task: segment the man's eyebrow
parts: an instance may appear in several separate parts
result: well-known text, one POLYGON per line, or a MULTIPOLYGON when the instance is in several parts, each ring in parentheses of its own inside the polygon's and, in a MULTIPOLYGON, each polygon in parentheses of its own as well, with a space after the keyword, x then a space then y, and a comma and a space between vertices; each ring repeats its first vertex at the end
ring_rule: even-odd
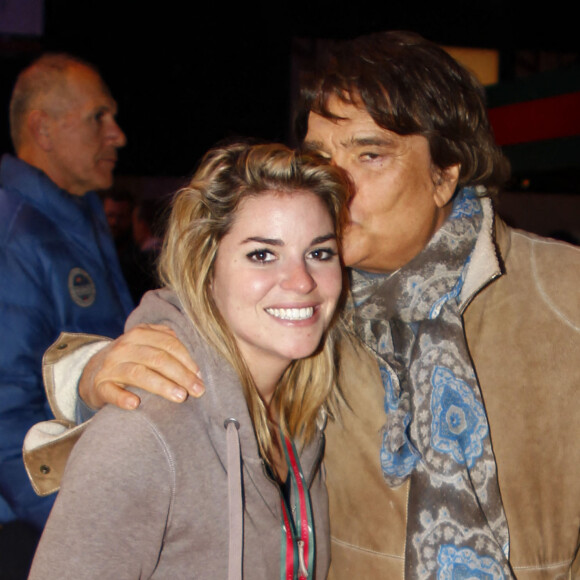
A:
POLYGON ((96 111, 111 112, 115 115, 118 110, 118 103, 112 99, 105 102, 100 102, 102 103, 95 104, 94 109, 96 111))
POLYGON ((373 135, 367 136, 353 136, 346 140, 340 143, 345 148, 351 147, 378 146, 391 146, 394 144, 394 140, 390 138, 385 136, 373 135))
POLYGON ((116 116, 116 109, 115 109, 108 105, 100 104, 91 108, 88 112, 89 115, 106 114, 110 113, 114 116, 116 116))

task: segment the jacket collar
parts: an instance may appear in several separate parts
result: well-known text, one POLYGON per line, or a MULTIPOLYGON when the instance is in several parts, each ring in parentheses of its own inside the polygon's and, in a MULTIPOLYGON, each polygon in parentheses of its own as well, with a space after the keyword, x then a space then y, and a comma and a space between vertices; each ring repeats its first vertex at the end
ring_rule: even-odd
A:
POLYGON ((98 197, 94 192, 90 192, 83 196, 75 196, 58 187, 43 171, 11 155, 3 155, 0 165, 0 183, 3 188, 15 191, 28 204, 47 216, 53 221, 62 225, 68 231, 75 231, 82 237, 86 236, 86 222, 94 208, 95 203, 100 204, 98 197))
POLYGON ((25 203, 45 216, 78 246, 93 255, 95 248, 100 248, 103 253, 103 259, 111 262, 109 268, 116 270, 115 284, 125 306, 128 311, 133 307, 118 265, 116 252, 99 196, 94 192, 89 192, 82 196, 75 196, 60 188, 40 170, 17 158, 10 155, 4 155, 0 163, 0 186, 6 190, 13 192, 25 203))
POLYGON ((502 275, 504 271, 502 257, 508 255, 510 242, 507 227, 495 214, 491 200, 487 198, 482 198, 481 203, 484 216, 482 226, 472 253, 465 280, 459 299, 460 312, 464 312, 471 301, 485 286, 502 275))

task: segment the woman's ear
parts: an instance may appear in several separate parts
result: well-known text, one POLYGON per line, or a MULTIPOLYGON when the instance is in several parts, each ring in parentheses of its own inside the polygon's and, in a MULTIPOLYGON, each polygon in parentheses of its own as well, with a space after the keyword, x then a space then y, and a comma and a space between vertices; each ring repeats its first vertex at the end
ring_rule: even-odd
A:
POLYGON ((433 173, 434 189, 434 200, 437 207, 442 208, 451 200, 456 190, 461 168, 461 164, 454 164, 443 169, 435 168, 433 173))

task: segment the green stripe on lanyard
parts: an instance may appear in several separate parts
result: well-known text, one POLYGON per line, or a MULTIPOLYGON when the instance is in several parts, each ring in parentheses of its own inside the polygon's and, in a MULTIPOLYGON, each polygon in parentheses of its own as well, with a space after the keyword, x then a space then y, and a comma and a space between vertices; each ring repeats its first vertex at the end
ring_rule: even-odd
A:
POLYGON ((291 499, 293 503, 292 507, 287 505, 283 493, 281 498, 282 510, 282 543, 281 576, 282 580, 307 580, 313 577, 313 572, 315 548, 310 495, 305 483, 296 448, 291 440, 282 436, 283 447, 288 468, 288 475, 291 479, 291 499))

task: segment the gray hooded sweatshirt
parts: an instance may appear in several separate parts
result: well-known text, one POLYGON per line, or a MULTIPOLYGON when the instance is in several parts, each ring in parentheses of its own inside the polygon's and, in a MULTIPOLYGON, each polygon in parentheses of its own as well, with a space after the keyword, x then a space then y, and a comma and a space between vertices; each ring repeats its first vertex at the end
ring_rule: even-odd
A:
MULTIPOLYGON (((144 322, 165 324, 173 328, 200 367, 206 387, 206 394, 200 399, 190 399, 178 405, 139 390, 142 403, 137 410, 128 412, 109 405, 95 415, 70 456, 60 491, 37 551, 30 575, 31 579, 95 578, 120 580, 142 578, 184 579, 199 578, 228 578, 228 560, 232 569, 241 568, 245 579, 275 580, 281 576, 281 501, 279 488, 266 474, 239 379, 229 364, 202 340, 183 311, 175 294, 167 290, 148 293, 127 322, 127 329, 144 322), (225 420, 235 418, 239 425, 237 454, 241 459, 241 483, 236 483, 227 449, 225 420), (230 533, 230 505, 228 501, 228 486, 243 507, 243 534, 230 533), (240 547, 242 561, 228 546, 231 534, 240 547)), ((328 499, 319 468, 325 443, 323 433, 318 432, 315 442, 298 451, 304 476, 311 493, 316 539, 315 579, 326 578, 329 561, 328 499)))

